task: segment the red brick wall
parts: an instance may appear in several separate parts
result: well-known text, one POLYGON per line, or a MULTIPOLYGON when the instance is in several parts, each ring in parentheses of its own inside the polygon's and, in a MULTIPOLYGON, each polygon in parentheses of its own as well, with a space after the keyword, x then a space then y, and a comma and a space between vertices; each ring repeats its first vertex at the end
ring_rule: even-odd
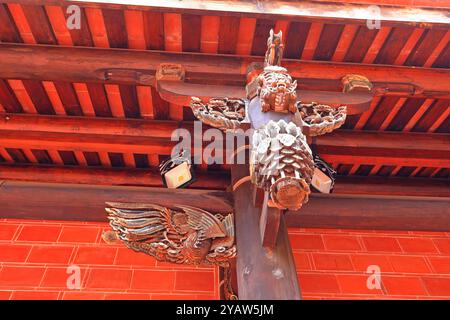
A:
MULTIPOLYGON (((80 223, 0 219, 0 299, 123 299, 127 298, 150 299, 218 299, 218 270, 213 267, 180 266, 159 262, 143 254, 136 253, 120 245, 107 245, 101 239, 101 232, 109 227, 103 223, 80 223), (67 288, 67 267, 73 264, 81 268, 81 290, 71 290, 67 288)), ((347 298, 354 299, 439 298, 450 299, 450 233, 356 231, 346 230, 290 229, 290 235, 304 299, 334 299, 347 298), (366 272, 368 265, 378 265, 381 270, 381 289, 368 290, 366 283, 369 276, 366 272)))
POLYGON ((450 299, 450 233, 426 232, 406 232, 335 230, 309 229, 290 229, 290 236, 303 297, 307 299, 423 299, 431 298, 442 299, 450 299), (369 290, 366 283, 369 275, 366 271, 369 265, 378 265, 381 270, 381 289, 369 290))
POLYGON ((108 227, 106 223, 80 223, 0 219, 0 299, 128 299, 216 299, 218 295, 218 270, 214 267, 181 266, 159 262, 148 256, 134 252, 121 245, 106 245, 101 238, 102 231, 108 227), (81 271, 81 290, 68 290, 66 283, 68 276, 67 267, 73 264, 79 266, 81 271))

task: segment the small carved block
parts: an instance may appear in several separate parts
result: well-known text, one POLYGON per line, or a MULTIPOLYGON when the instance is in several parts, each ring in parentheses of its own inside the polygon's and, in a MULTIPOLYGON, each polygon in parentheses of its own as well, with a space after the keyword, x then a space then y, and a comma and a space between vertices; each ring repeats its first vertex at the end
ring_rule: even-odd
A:
POLYGON ((353 74, 349 74, 345 76, 341 79, 341 80, 343 84, 343 92, 347 93, 348 92, 352 91, 357 88, 361 88, 370 91, 372 90, 373 86, 369 79, 361 75, 353 74))
POLYGON ((161 80, 176 81, 183 81, 185 78, 185 70, 183 66, 179 64, 165 63, 159 65, 156 74, 156 79, 157 81, 161 80))

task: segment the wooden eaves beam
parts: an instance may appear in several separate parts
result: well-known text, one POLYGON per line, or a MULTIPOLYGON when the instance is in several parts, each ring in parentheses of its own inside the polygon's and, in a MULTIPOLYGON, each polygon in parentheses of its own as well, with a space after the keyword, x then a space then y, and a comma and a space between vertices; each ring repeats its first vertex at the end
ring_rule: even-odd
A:
MULTIPOLYGON (((121 49, 86 48, 39 45, 8 44, 0 43, 0 78, 9 79, 30 79, 55 81, 62 80, 72 82, 94 82, 139 85, 155 85, 155 73, 161 63, 182 64, 186 71, 186 83, 210 84, 228 96, 230 90, 242 90, 245 83, 247 69, 251 63, 264 61, 262 57, 216 55, 197 53, 178 53, 121 49)), ((342 91, 341 78, 348 74, 359 74, 368 77, 374 86, 375 93, 423 97, 450 97, 450 90, 447 84, 450 74, 450 69, 437 69, 414 67, 360 64, 318 61, 304 61, 288 59, 282 61, 293 77, 299 80, 299 90, 301 95, 302 90, 342 91)))
MULTIPOLYGON (((0 2, 9 3, 18 3, 30 5, 55 5, 66 6, 72 4, 76 4, 83 7, 115 9, 131 9, 207 15, 230 15, 256 18, 281 19, 311 21, 324 20, 336 23, 344 23, 363 24, 374 18, 374 14, 367 4, 353 3, 331 3, 311 1, 260 1, 256 2, 241 0, 218 1, 206 0, 186 0, 182 1, 176 0, 98 0, 93 1, 85 0, 1 0, 0 2)), ((446 27, 449 23, 446 9, 437 10, 416 8, 406 8, 391 6, 382 6, 380 20, 385 26, 413 25, 446 27)))
MULTIPOLYGON (((193 204, 204 209, 224 213, 233 211, 232 197, 230 193, 216 190, 168 189, 141 187, 89 185, 77 184, 46 183, 0 180, 0 202, 2 206, 0 218, 94 221, 106 221, 104 206, 105 201, 138 202, 153 202, 170 206, 175 204, 174 198, 177 204, 193 204)), ((333 194, 329 195, 313 194, 307 204, 298 212, 287 212, 286 217, 287 227, 346 228, 396 230, 411 230, 450 231, 450 197, 442 197, 400 196, 333 194)))
MULTIPOLYGON (((85 167, 20 164, 8 164, 2 163, 0 167, 0 180, 22 181, 28 182, 80 184, 95 185, 118 186, 154 187, 162 187, 161 177, 157 171, 146 169, 85 167)), ((442 179, 383 177, 338 176, 333 194, 344 195, 377 196, 398 196, 421 197, 450 198, 450 191, 447 180, 442 179)), ((230 186, 230 177, 228 172, 199 172, 195 173, 197 179, 189 188, 224 190, 230 186)))
MULTIPOLYGON (((176 128, 185 128, 192 133, 192 123, 184 122, 152 121, 133 119, 103 119, 72 117, 46 116, 34 116, 9 114, 1 116, 0 127, 0 145, 7 148, 16 148, 105 152, 136 153, 170 155, 173 148, 178 142, 171 140, 171 135, 176 128)), ((353 164, 409 166, 450 167, 450 151, 448 147, 450 140, 450 135, 442 134, 362 131, 348 130, 338 130, 332 133, 317 138, 318 153, 326 160, 334 163, 353 164)), ((210 144, 204 141, 204 146, 210 144)), ((207 129, 207 125, 202 128, 207 129)))

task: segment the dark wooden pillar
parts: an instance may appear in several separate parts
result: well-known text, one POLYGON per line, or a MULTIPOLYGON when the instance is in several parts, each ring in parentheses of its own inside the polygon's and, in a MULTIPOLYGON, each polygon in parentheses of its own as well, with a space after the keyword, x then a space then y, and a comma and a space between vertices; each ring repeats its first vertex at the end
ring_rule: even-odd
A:
MULTIPOLYGON (((283 215, 281 217, 275 246, 271 248, 263 247, 261 238, 260 219, 261 208, 256 208, 252 202, 252 183, 248 181, 239 185, 234 191, 234 200, 237 250, 236 272, 238 287, 238 295, 240 300, 248 300, 252 299, 259 300, 265 299, 280 300, 297 300, 301 299, 295 265, 283 215)), ((232 165, 232 180, 234 185, 244 177, 249 176, 248 165, 232 165)))

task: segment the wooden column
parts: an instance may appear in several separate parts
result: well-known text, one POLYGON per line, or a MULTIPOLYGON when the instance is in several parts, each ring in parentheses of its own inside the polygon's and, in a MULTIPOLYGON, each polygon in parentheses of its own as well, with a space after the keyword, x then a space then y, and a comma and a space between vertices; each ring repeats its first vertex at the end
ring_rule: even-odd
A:
MULTIPOLYGON (((236 232, 237 256, 236 269, 238 288, 238 295, 240 300, 260 299, 287 300, 297 300, 301 298, 295 266, 284 217, 281 215, 279 231, 274 248, 263 248, 260 232, 260 215, 261 209, 254 206, 251 200, 252 191, 250 180, 239 185, 234 191, 234 201, 236 232)), ((234 185, 244 177, 249 176, 248 165, 232 165, 232 180, 234 185)))

